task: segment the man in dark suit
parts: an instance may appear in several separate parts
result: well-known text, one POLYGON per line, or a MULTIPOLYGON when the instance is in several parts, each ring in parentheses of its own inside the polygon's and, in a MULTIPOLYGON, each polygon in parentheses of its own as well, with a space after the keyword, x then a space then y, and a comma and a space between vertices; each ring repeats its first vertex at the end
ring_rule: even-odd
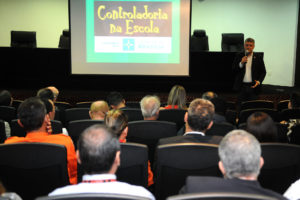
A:
POLYGON ((219 164, 219 168, 225 178, 213 177, 201 177, 191 176, 186 179, 186 184, 180 192, 185 193, 217 192, 229 192, 246 193, 270 196, 279 199, 285 199, 282 195, 267 189, 262 188, 257 180, 260 170, 264 163, 264 161, 261 155, 261 149, 260 144, 253 135, 243 130, 235 130, 228 133, 222 140, 219 146, 219 155, 220 159, 219 164))
POLYGON ((247 101, 256 99, 261 87, 261 85, 266 75, 266 71, 264 61, 262 55, 253 52, 255 45, 255 41, 251 38, 246 38, 244 45, 245 52, 237 54, 233 63, 233 69, 235 70, 236 74, 234 85, 234 90, 239 91, 238 99, 238 103, 241 103, 243 101, 247 101))
POLYGON ((186 131, 184 135, 182 136, 178 136, 166 138, 163 138, 159 140, 158 145, 174 143, 197 142, 206 143, 217 144, 221 141, 222 137, 220 136, 206 136, 205 133, 208 129, 210 129, 213 123, 214 110, 214 106, 210 101, 198 98, 192 101, 189 106, 188 111, 184 116, 184 120, 186 124, 186 131))

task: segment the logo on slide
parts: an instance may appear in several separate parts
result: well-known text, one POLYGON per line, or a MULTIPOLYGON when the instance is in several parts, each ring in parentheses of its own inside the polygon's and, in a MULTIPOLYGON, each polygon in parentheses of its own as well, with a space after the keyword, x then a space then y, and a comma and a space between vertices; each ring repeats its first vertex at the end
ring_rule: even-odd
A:
POLYGON ((134 51, 135 42, 134 39, 123 39, 123 51, 134 51))

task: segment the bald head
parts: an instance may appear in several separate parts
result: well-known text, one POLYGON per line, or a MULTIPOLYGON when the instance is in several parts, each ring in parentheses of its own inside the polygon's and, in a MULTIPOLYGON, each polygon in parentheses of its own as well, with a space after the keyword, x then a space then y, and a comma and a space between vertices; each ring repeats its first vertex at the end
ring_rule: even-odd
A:
POLYGON ((102 101, 102 100, 100 101, 96 101, 91 104, 89 114, 90 114, 90 118, 94 120, 103 120, 105 116, 105 115, 109 110, 109 109, 108 105, 106 101, 102 101))

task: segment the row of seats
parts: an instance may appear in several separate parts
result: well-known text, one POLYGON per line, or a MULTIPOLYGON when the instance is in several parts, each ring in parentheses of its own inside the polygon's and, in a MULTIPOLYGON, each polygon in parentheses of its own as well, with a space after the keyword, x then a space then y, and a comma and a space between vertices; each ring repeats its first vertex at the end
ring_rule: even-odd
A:
MULTIPOLYGON (((33 199, 38 196, 45 196, 55 188, 67 184, 68 178, 66 159, 66 149, 62 146, 53 144, 37 143, 20 143, 18 144, 0 145, 0 175, 4 184, 11 190, 16 192, 21 195, 24 199, 33 199)), ((157 147, 156 167, 154 172, 156 186, 155 184, 154 193, 157 199, 164 199, 172 195, 176 195, 185 182, 185 178, 190 175, 213 176, 221 176, 218 166, 218 145, 195 143, 187 144, 174 144, 162 145, 157 147)), ((283 193, 292 183, 300 178, 300 146, 296 145, 276 143, 262 143, 262 153, 265 163, 260 173, 259 181, 263 187, 273 190, 279 193, 283 193)), ((147 170, 148 154, 148 149, 146 145, 131 143, 121 144, 121 164, 117 174, 119 180, 146 187, 148 174, 147 170)))
MULTIPOLYGON (((244 50, 244 34, 242 33, 222 33, 221 38, 222 36, 221 44, 221 48, 222 52, 240 52, 244 50)), ((205 30, 200 30, 196 29, 196 31, 195 29, 191 38, 191 50, 194 51, 207 51, 209 50, 209 46, 208 37, 205 30)))

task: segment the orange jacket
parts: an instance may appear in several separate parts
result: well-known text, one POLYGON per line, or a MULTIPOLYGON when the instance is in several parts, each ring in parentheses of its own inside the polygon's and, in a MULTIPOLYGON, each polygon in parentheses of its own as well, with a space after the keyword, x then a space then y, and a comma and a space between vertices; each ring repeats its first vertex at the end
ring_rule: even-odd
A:
POLYGON ((77 182, 77 161, 76 157, 75 148, 72 140, 70 137, 63 134, 59 134, 49 135, 48 133, 44 132, 30 132, 28 133, 27 133, 26 137, 12 137, 8 138, 5 142, 5 144, 17 143, 26 142, 33 142, 50 143, 62 145, 66 147, 67 151, 67 162, 69 178, 70 184, 76 184, 77 182))

